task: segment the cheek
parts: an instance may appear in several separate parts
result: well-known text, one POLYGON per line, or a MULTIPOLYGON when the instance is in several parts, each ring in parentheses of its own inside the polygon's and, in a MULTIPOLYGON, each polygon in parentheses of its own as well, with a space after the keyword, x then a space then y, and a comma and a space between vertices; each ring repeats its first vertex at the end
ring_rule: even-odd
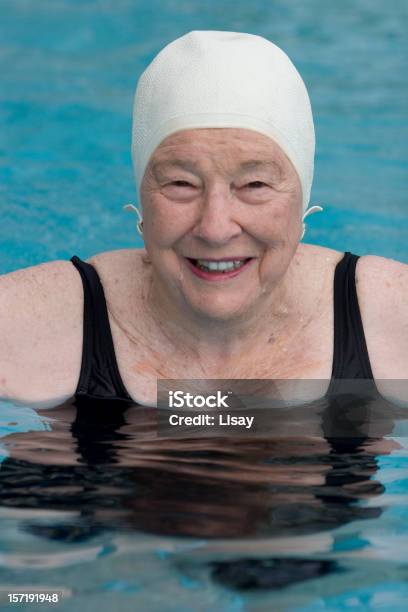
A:
POLYGON ((273 209, 255 219, 255 225, 259 238, 264 239, 265 243, 268 243, 272 246, 284 246, 287 242, 291 242, 293 236, 297 236, 299 222, 295 214, 288 210, 288 205, 286 204, 273 209))
POLYGON ((288 198, 286 202, 274 212, 273 219, 274 223, 273 223, 280 235, 281 241, 292 243, 295 239, 297 242, 299 232, 301 225, 301 205, 297 194, 293 194, 291 198, 288 198))
POLYGON ((301 223, 300 216, 297 214, 292 214, 286 218, 284 222, 284 229, 282 232, 283 236, 282 237, 285 242, 290 245, 294 242, 298 242, 299 234, 301 223))
POLYGON ((155 243, 164 245, 173 241, 178 237, 185 221, 185 215, 179 213, 180 211, 175 210, 161 194, 156 193, 150 197, 149 201, 144 207, 145 212, 144 217, 145 234, 147 240, 152 239, 155 243))
POLYGON ((262 282, 276 282, 283 276, 297 247, 299 235, 300 221, 295 208, 289 214, 287 202, 286 205, 269 213, 268 217, 262 220, 264 222, 258 225, 259 230, 257 234, 258 239, 264 243, 265 247, 264 253, 260 263, 259 270, 260 278, 262 282))

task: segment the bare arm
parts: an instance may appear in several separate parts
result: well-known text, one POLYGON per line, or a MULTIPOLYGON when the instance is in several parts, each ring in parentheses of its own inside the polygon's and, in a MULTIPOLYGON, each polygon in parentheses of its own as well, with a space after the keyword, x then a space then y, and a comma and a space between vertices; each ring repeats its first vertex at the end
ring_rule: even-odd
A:
POLYGON ((379 392, 388 400, 397 406, 408 407, 408 265, 394 260, 376 256, 368 256, 369 263, 360 277, 370 302, 370 316, 373 329, 377 330, 375 341, 372 346, 379 357, 377 361, 377 370, 373 372, 379 392))
POLYGON ((12 272, 0 277, 0 397, 13 401, 30 405, 48 405, 73 396, 79 375, 82 350, 82 325, 83 295, 81 279, 71 262, 55 261, 12 272))

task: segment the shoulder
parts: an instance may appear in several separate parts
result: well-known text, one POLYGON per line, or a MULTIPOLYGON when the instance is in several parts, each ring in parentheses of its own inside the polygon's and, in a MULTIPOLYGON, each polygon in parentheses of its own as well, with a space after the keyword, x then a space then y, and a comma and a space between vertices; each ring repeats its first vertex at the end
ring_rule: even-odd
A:
POLYGON ((0 277, 0 368, 2 372, 0 391, 7 396, 22 401, 30 398, 39 399, 44 390, 51 387, 55 388, 55 397, 62 397, 68 395, 68 386, 67 373, 79 367, 82 335, 82 318, 83 296, 81 279, 70 261, 53 261, 11 272, 0 277))
POLYGON ((361 256, 356 266, 356 280, 358 297, 365 330, 368 349, 375 357, 375 361, 372 365, 374 377, 381 394, 394 403, 408 407, 407 401, 408 393, 408 265, 395 260, 373 255, 361 256))
POLYGON ((359 296, 370 311, 371 320, 376 324, 379 331, 386 331, 389 336, 401 344, 401 349, 405 345, 406 355, 408 351, 408 265, 395 260, 373 255, 359 257, 356 268, 356 281, 359 296))
MULTIPOLYGON (((392 259, 374 255, 364 255, 359 257, 356 267, 356 291, 373 375, 380 393, 392 402, 401 405, 407 406, 408 390, 408 265, 392 259)), ((344 253, 322 247, 311 245, 304 245, 305 261, 308 265, 305 274, 309 280, 314 278, 309 274, 312 269, 328 270, 326 290, 329 294, 335 266, 343 258, 344 253)))
POLYGON ((116 304, 133 302, 139 294, 141 286, 143 282, 145 272, 149 267, 146 263, 146 259, 147 255, 145 249, 121 249, 113 251, 103 252, 95 255, 86 260, 89 263, 95 268, 101 281, 108 304, 108 307, 114 303, 116 304))
POLYGON ((332 300, 333 282, 336 266, 344 258, 344 252, 329 248, 311 244, 304 243, 300 243, 296 252, 297 263, 300 276, 297 282, 306 297, 309 296, 314 303, 318 296, 326 296, 326 305, 330 307, 332 300))
POLYGON ((356 269, 356 281, 364 283, 368 290, 378 292, 379 288, 384 293, 383 297, 402 304, 405 298, 405 305, 407 304, 408 276, 408 265, 404 263, 391 259, 374 255, 366 255, 359 258, 356 269))
POLYGON ((44 263, 37 265, 17 270, 4 275, 0 276, 1 295, 1 299, 7 301, 16 301, 16 306, 25 311, 30 310, 30 306, 43 301, 48 304, 52 304, 59 301, 62 293, 67 300, 70 296, 74 297, 81 287, 81 283, 77 273, 74 267, 70 261, 63 261, 58 260, 44 263))
POLYGON ((24 321, 29 325, 32 319, 39 324, 43 321, 52 321, 49 317, 62 315, 76 306, 78 310, 82 305, 82 282, 72 263, 68 261, 51 261, 11 272, 0 277, 0 321, 5 316, 11 324, 15 322, 16 326, 15 333, 24 332, 24 321))
POLYGON ((91 264, 106 277, 111 278, 124 276, 128 272, 141 268, 145 265, 144 261, 147 256, 145 249, 120 249, 118 250, 103 252, 96 254, 87 259, 86 262, 91 264))
POLYGON ((319 271, 330 268, 344 257, 344 252, 314 244, 303 243, 299 243, 298 248, 296 252, 296 256, 304 260, 305 264, 305 271, 308 269, 315 269, 319 271))

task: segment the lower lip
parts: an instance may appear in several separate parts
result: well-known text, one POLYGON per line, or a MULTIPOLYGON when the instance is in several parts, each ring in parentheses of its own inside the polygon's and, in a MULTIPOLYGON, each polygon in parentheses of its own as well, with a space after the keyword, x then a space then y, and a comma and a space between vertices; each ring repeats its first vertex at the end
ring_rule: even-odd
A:
POLYGON ((190 260, 186 258, 186 262, 193 273, 198 277, 205 280, 212 281, 220 281, 229 279, 237 276, 247 269, 254 260, 254 257, 249 260, 239 268, 226 272, 220 272, 218 273, 205 271, 195 266, 190 260))

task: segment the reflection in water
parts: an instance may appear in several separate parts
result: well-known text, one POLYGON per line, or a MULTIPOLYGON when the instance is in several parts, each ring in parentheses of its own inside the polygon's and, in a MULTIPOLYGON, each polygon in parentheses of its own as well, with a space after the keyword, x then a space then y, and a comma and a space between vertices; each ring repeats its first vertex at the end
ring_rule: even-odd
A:
POLYGON ((341 571, 337 563, 327 560, 289 559, 248 559, 235 561, 221 562, 220 561, 211 563, 212 569, 212 578, 221 584, 240 590, 255 590, 281 588, 297 582, 326 575, 335 571, 341 571))
MULTIPOLYGON (((70 406, 74 419, 60 416, 70 413, 57 408, 43 413, 56 419, 50 432, 33 432, 9 436, 11 456, 0 467, 0 507, 75 511, 77 517, 58 526, 25 521, 24 530, 50 539, 67 542, 81 542, 105 530, 132 530, 164 535, 206 538, 262 538, 311 534, 338 527, 350 521, 378 517, 382 510, 372 502, 366 507, 358 501, 377 497, 385 489, 375 478, 377 453, 384 454, 392 450, 392 443, 380 437, 392 431, 392 414, 377 420, 372 428, 372 407, 360 403, 359 417, 354 432, 346 409, 343 423, 338 405, 327 406, 321 414, 321 436, 313 435, 290 437, 228 437, 164 438, 157 435, 158 409, 100 403, 70 406), (374 429, 375 437, 360 434, 374 429)), ((247 558, 213 561, 207 564, 215 581, 237 589, 263 589, 282 587, 298 581, 332 572, 336 567, 335 562, 313 559, 247 558)))

